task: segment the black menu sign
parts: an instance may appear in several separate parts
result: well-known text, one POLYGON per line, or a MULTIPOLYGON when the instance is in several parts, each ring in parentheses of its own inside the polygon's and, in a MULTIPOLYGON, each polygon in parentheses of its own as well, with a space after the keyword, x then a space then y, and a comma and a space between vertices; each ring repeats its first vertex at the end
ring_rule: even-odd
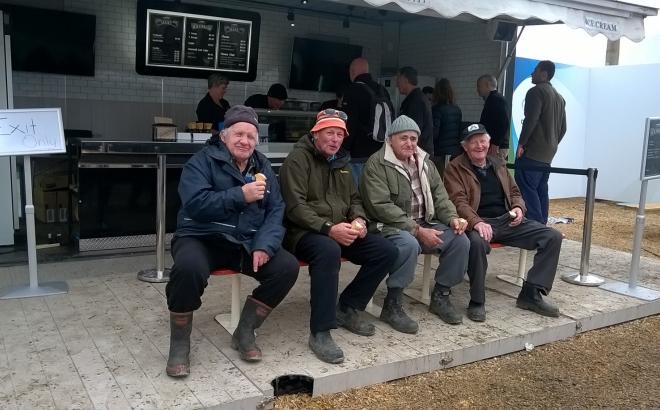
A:
POLYGON ((136 70, 139 74, 184 77, 207 78, 212 72, 220 72, 231 80, 238 81, 255 81, 259 39, 260 17, 258 13, 249 11, 157 0, 137 0, 136 70))
POLYGON ((647 118, 643 158, 641 180, 648 179, 660 178, 660 117, 654 118, 647 118))
POLYGON ((182 42, 183 26, 184 18, 180 16, 167 15, 155 13, 149 14, 149 33, 148 64, 156 64, 177 65, 181 64, 182 42))
POLYGON ((184 65, 209 68, 215 68, 215 62, 217 35, 218 21, 193 18, 186 18, 185 43, 185 56, 184 65))
POLYGON ((250 24, 235 22, 222 22, 220 29, 219 54, 218 61, 218 68, 224 70, 245 71, 247 66, 249 48, 250 34, 250 24))

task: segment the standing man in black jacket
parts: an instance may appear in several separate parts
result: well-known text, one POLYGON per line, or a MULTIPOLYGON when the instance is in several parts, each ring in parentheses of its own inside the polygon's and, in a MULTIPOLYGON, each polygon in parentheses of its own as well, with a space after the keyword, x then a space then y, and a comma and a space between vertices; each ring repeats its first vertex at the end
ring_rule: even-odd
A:
POLYGON ((368 61, 362 57, 352 60, 349 69, 351 83, 346 90, 342 103, 343 110, 348 116, 347 122, 348 134, 341 146, 350 153, 353 176, 358 184, 364 164, 368 158, 382 147, 383 142, 378 141, 373 137, 375 116, 374 111, 375 100, 379 94, 386 99, 392 118, 394 114, 394 109, 387 91, 383 86, 375 82, 370 74, 368 61))
POLYGON ((509 138, 510 116, 507 102, 503 95, 497 91, 497 80, 492 74, 484 74, 477 79, 477 92, 484 100, 484 105, 479 122, 484 125, 491 138, 490 145, 489 154, 497 156, 506 161, 508 156, 509 146, 509 138))
POLYGON ((418 146, 420 147, 430 155, 434 155, 433 136, 433 122, 431 108, 428 99, 417 86, 418 82, 418 78, 417 70, 412 67, 407 66, 399 69, 397 76, 397 87, 400 93, 406 96, 401 105, 399 115, 405 115, 413 119, 417 124, 421 131, 418 146))

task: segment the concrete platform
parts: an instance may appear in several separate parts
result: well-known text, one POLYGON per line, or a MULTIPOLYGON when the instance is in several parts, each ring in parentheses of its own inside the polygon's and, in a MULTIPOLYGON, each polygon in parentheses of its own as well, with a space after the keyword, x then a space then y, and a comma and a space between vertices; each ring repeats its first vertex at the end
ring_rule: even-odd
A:
MULTIPOLYGON (((162 408, 177 409, 202 408, 254 408, 267 404, 273 393, 272 380, 281 375, 300 374, 314 378, 313 395, 331 393, 476 361, 525 349, 526 344, 539 345, 571 337, 577 333, 660 313, 660 300, 648 302, 599 289, 568 284, 559 279, 560 274, 579 268, 580 243, 564 241, 558 274, 551 297, 561 309, 563 315, 555 320, 515 308, 516 286, 495 279, 497 274, 515 273, 519 251, 510 248, 496 249, 489 258, 490 266, 487 282, 487 322, 474 323, 465 318, 462 325, 448 326, 427 311, 427 307, 409 298, 405 301, 407 310, 421 324, 418 335, 402 335, 376 319, 377 333, 372 337, 361 337, 341 329, 332 332, 347 359, 341 365, 328 365, 316 359, 307 346, 309 313, 309 279, 306 268, 301 269, 299 280, 287 298, 258 331, 258 341, 264 353, 264 361, 258 364, 244 364, 229 346, 230 335, 213 320, 216 314, 229 311, 230 278, 213 277, 206 291, 202 308, 195 314, 192 341, 192 375, 183 381, 167 378, 164 371, 169 341, 168 315, 164 295, 165 285, 141 282, 136 279, 136 272, 154 265, 153 255, 44 264, 39 266, 40 280, 66 280, 71 288, 69 294, 0 302, 0 408, 162 408)), ((630 254, 594 247, 591 251, 591 271, 609 280, 625 281, 630 263, 630 254)), ((660 291, 660 260, 641 258, 640 285, 660 291)), ((27 266, 18 266, 0 270, 0 288, 27 283, 27 266)), ((463 283, 453 293, 454 302, 464 310, 467 304, 467 284, 463 283)), ((341 285, 348 282, 358 268, 346 262, 342 268, 341 285)), ((251 278, 242 281, 242 292, 247 295, 256 283, 251 278)), ((374 298, 381 305, 385 290, 382 284, 374 298)), ((416 281, 411 287, 421 287, 421 256, 416 281)))

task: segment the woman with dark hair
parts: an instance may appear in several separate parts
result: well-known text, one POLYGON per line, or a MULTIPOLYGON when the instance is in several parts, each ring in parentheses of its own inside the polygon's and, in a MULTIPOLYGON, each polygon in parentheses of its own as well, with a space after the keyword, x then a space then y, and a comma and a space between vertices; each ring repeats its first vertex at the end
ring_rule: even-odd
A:
POLYGON ((441 175, 448 161, 461 153, 460 138, 462 115, 460 108, 455 103, 454 92, 448 79, 443 78, 437 82, 434 90, 433 99, 432 114, 434 130, 434 161, 441 175))

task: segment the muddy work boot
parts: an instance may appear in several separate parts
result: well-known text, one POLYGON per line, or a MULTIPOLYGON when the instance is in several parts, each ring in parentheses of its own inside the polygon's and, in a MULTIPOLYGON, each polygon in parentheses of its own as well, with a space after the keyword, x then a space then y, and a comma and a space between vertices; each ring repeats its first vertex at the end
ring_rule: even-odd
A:
POLYGON ((233 334, 232 338, 231 347, 238 351, 241 359, 248 362, 259 362, 262 358, 262 353, 260 349, 256 344, 255 329, 259 328, 273 309, 250 296, 248 296, 244 305, 239 322, 233 334))
POLYGON ((402 300, 403 288, 388 288, 388 292, 383 305, 380 316, 381 320, 387 323, 394 329, 403 333, 415 334, 418 330, 418 324, 413 320, 403 311, 402 300))
POLYGON ((184 377, 189 375, 190 371, 190 362, 189 358, 190 352, 190 338, 192 327, 193 312, 180 313, 170 312, 170 323, 171 331, 169 355, 166 370, 167 375, 173 377, 184 377))
POLYGON ((435 314, 446 323, 454 325, 463 323, 461 314, 457 312, 455 308, 451 302, 449 297, 451 293, 450 289, 436 284, 433 290, 429 307, 429 311, 435 314))
POLYGON ((309 340, 309 346, 319 360, 332 364, 337 364, 344 361, 344 356, 343 352, 336 344, 333 339, 329 330, 321 331, 310 335, 309 340))
POLYGON ((542 291, 540 288, 535 287, 527 282, 524 282, 523 286, 518 296, 516 303, 517 307, 525 310, 529 310, 541 315, 551 317, 559 317, 559 309, 551 303, 544 301, 541 295, 542 291))
POLYGON ((475 322, 484 322, 486 319, 485 303, 481 303, 481 304, 470 301, 467 310, 467 317, 471 320, 475 322))
POLYGON ((344 306, 338 305, 336 310, 337 324, 342 327, 356 334, 364 336, 371 336, 375 334, 375 326, 364 318, 365 313, 363 311, 359 311, 353 308, 344 306))

